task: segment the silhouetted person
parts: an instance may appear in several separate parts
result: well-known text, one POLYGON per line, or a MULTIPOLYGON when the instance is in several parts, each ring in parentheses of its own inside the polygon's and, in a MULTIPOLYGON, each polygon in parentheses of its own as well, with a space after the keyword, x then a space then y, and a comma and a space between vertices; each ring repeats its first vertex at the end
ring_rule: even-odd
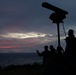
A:
POLYGON ((51 56, 55 56, 56 55, 56 51, 53 45, 50 45, 49 49, 50 47, 50 54, 51 56))
POLYGON ((47 60, 49 56, 49 52, 47 44, 45 47, 44 45, 44 51, 40 53, 37 49, 37 53, 39 56, 43 56, 43 65, 45 65, 48 61, 47 60))
POLYGON ((64 51, 62 47, 60 46, 58 46, 57 49, 57 55, 60 56, 64 53, 64 51))
POLYGON ((66 37, 65 42, 66 40, 66 45, 65 52, 67 56, 66 55, 66 60, 70 67, 69 66, 70 70, 70 73, 74 73, 75 72, 76 73, 75 71, 76 67, 76 39, 74 33, 74 32, 71 28, 68 32, 68 37, 66 37))
POLYGON ((66 42, 66 46, 65 53, 68 55, 75 55, 76 53, 76 39, 74 35, 74 32, 71 28, 68 32, 68 38, 67 36, 65 40, 66 42))
POLYGON ((45 75, 49 75, 48 67, 49 57, 49 53, 50 53, 48 49, 48 48, 47 44, 45 47, 44 45, 44 51, 43 51, 40 53, 37 49, 37 52, 39 56, 43 56, 43 67, 42 74, 45 75))

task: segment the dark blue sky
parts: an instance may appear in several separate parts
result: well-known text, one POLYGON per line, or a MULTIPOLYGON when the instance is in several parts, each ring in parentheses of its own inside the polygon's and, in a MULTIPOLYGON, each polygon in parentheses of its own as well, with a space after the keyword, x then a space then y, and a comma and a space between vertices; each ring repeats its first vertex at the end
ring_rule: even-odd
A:
MULTIPOLYGON (((42 50, 44 45, 48 44, 46 45, 50 46, 48 45, 53 44, 55 47, 56 49, 57 45, 57 35, 56 24, 53 24, 51 20, 49 19, 49 15, 53 13, 53 11, 47 9, 42 7, 43 6, 41 6, 43 2, 47 2, 58 7, 63 9, 67 11, 68 11, 69 14, 65 17, 68 17, 64 20, 65 26, 65 28, 66 34, 67 32, 70 28, 74 29, 75 33, 76 31, 76 8, 75 10, 76 5, 76 1, 74 0, 65 0, 67 1, 61 0, 0 0, 0 52, 6 52, 4 53, 11 52, 35 52, 37 48, 38 49, 42 50)), ((61 23, 60 27, 61 43, 62 46, 65 46, 65 44, 64 37, 65 39, 63 28, 61 23)))

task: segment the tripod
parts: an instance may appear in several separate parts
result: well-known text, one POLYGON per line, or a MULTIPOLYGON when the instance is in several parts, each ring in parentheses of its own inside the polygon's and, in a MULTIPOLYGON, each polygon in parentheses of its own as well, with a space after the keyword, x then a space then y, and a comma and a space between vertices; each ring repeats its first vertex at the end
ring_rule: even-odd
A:
POLYGON ((54 22, 52 23, 56 23, 57 24, 57 28, 58 38, 58 49, 60 53, 61 51, 60 48, 61 50, 60 38, 60 25, 58 24, 63 23, 63 19, 67 18, 66 17, 65 14, 57 12, 54 13, 52 13, 49 18, 54 22))
POLYGON ((54 22, 52 23, 56 23, 57 24, 57 28, 58 38, 58 49, 60 50, 61 49, 60 38, 60 31, 59 24, 62 23, 63 23, 63 19, 67 18, 66 17, 65 15, 69 13, 68 12, 64 10, 50 4, 46 2, 43 2, 42 5, 42 7, 44 7, 50 10, 52 10, 56 13, 52 13, 49 18, 54 22))

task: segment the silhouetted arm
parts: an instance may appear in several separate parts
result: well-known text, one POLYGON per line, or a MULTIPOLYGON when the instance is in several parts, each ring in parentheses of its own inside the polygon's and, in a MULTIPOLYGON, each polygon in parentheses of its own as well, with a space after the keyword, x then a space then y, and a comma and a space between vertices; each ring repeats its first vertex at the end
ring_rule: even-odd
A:
POLYGON ((42 52, 41 54, 38 50, 36 50, 38 55, 41 56, 42 56, 42 52))
POLYGON ((66 44, 68 44, 68 42, 69 38, 67 36, 65 40, 66 44))

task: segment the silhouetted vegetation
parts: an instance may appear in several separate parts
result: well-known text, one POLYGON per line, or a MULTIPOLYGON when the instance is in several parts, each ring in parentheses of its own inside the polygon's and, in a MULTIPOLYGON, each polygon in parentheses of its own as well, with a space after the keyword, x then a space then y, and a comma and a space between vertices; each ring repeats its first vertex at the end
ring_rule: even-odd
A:
POLYGON ((32 75, 30 74, 35 75, 40 75, 42 71, 42 65, 37 63, 33 63, 35 64, 30 65, 32 64, 19 65, 9 65, 2 69, 0 69, 0 75, 32 75))

